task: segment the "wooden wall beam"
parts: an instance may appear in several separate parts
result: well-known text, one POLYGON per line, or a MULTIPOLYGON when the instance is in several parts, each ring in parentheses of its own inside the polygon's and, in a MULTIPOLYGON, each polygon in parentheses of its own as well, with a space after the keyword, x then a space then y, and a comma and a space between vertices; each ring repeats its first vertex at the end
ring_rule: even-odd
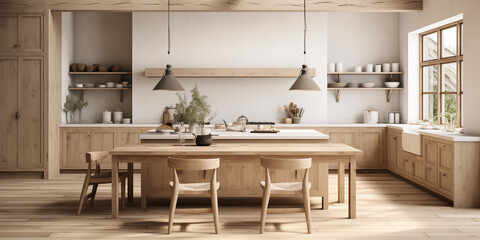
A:
MULTIPOLYGON (((0 9, 49 9, 53 11, 167 11, 167 0, 0 0, 0 9)), ((299 12, 303 11, 303 0, 171 0, 171 10, 182 12, 299 12)), ((307 10, 311 12, 390 12, 421 11, 423 7, 423 0, 331 0, 327 1, 323 0, 307 0, 307 10)))

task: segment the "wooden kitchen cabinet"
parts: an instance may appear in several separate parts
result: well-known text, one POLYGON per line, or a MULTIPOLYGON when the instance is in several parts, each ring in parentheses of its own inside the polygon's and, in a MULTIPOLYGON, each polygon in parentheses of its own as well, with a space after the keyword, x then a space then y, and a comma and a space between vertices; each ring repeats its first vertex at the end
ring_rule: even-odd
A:
POLYGON ((43 13, 21 13, 19 14, 0 14, 0 37, 0 54, 32 53, 43 53, 44 49, 44 20, 43 13))
POLYGON ((438 172, 438 183, 439 181, 438 187, 439 191, 440 191, 444 192, 450 198, 453 193, 452 189, 453 183, 453 179, 452 172, 447 170, 441 169, 439 169, 438 172))
POLYGON ((388 165, 390 170, 399 173, 403 172, 405 169, 405 161, 403 157, 402 136, 401 138, 402 133, 401 130, 393 129, 388 129, 388 149, 387 147, 388 155, 388 165))
POLYGON ((413 177, 414 173, 414 166, 415 158, 413 154, 407 152, 403 152, 403 158, 404 162, 403 165, 406 177, 413 177))
POLYGON ((363 151, 363 155, 357 156, 357 163, 360 169, 361 168, 381 169, 386 167, 385 158, 385 153, 384 149, 385 135, 386 130, 382 128, 371 128, 367 129, 360 129, 358 132, 358 145, 359 149, 363 151))
POLYGON ((71 129, 62 132, 62 143, 61 141, 62 160, 60 166, 61 169, 86 169, 87 165, 86 164, 85 153, 90 151, 91 147, 91 133, 90 129, 78 128, 80 129, 71 129))
MULTIPOLYGON (((0 57, 0 85, 2 86, 0 89, 0 109, 2 109, 2 114, 0 114, 0 130, 2 137, 0 137, 0 165, 2 169, 9 169, 17 167, 17 151, 18 133, 17 129, 18 122, 16 119, 16 113, 18 108, 17 99, 17 57, 0 57)), ((2 41, 3 37, 0 37, 0 41, 2 41)))
POLYGON ((426 164, 425 183, 430 189, 435 190, 437 189, 438 183, 437 177, 438 173, 437 166, 436 166, 432 164, 428 163, 426 164))
MULTIPOLYGON (((109 151, 119 146, 140 143, 140 135, 147 130, 143 128, 123 127, 61 127, 61 141, 62 145, 61 152, 61 162, 60 169, 65 170, 79 170, 86 169, 87 166, 85 162, 85 153, 91 151, 109 151)), ((110 156, 102 165, 102 169, 109 169, 111 162, 110 156)), ((140 165, 136 164, 134 169, 140 169, 140 165)), ((126 164, 121 164, 122 169, 126 169, 126 164)))
POLYGON ((425 138, 424 141, 424 151, 425 155, 424 157, 426 162, 430 164, 435 165, 437 164, 437 142, 434 141, 434 140, 427 138, 425 138))
POLYGON ((42 112, 42 96, 41 92, 44 74, 43 60, 43 56, 23 56, 13 57, 0 57, 1 93, 1 104, 3 112, 0 118, 0 133, 2 136, 0 143, 0 160, 2 163, 0 170, 19 171, 43 171, 44 165, 42 154, 42 112))
POLYGON ((425 164, 423 160, 419 160, 415 159, 413 163, 413 169, 412 174, 413 172, 412 178, 413 178, 415 182, 422 183, 424 182, 425 178, 425 164))
POLYGON ((447 170, 451 170, 453 166, 453 160, 454 156, 453 145, 449 144, 442 143, 438 143, 438 157, 439 167, 443 168, 447 170))

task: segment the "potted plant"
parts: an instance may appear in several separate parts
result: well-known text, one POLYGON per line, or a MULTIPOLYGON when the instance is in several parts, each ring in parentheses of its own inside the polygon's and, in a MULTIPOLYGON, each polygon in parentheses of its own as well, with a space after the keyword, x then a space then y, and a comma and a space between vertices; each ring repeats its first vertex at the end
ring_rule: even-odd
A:
POLYGON ((68 95, 64 104, 63 112, 65 113, 66 117, 66 123, 69 124, 77 123, 81 123, 81 113, 82 109, 88 105, 88 103, 81 99, 73 95, 68 95), (75 120, 75 112, 79 111, 78 118, 78 120, 75 120))
POLYGON ((195 125, 205 123, 206 120, 210 113, 210 106, 207 101, 207 96, 201 94, 196 83, 195 86, 191 91, 192 95, 190 103, 187 106, 187 98, 186 94, 180 95, 182 94, 177 93, 178 99, 179 97, 179 102, 175 106, 175 111, 174 116, 176 121, 185 123, 190 125, 191 132, 195 127, 195 125))

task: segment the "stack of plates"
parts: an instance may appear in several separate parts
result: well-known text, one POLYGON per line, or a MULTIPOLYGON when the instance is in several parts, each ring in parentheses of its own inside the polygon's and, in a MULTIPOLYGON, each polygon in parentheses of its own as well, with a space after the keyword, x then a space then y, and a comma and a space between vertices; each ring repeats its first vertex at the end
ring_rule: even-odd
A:
POLYGON ((328 87, 331 88, 342 88, 347 87, 345 86, 349 83, 328 83, 328 87))

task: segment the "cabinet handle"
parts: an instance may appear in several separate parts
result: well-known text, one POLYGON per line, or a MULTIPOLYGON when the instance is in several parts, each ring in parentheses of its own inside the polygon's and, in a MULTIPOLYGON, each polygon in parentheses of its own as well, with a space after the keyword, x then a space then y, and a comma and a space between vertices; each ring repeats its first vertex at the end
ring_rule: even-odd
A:
POLYGON ((397 137, 395 137, 392 139, 397 140, 397 137))
POLYGON ((446 173, 442 173, 442 176, 446 176, 446 173))
POLYGON ((410 160, 406 159, 405 162, 408 162, 410 160))
POLYGON ((15 119, 17 119, 18 120, 20 116, 19 117, 19 113, 18 110, 15 114, 15 119))
POLYGON ((429 166, 428 169, 428 170, 432 170, 429 166))
POLYGON ((18 48, 18 44, 16 44, 12 47, 14 48, 18 48))

